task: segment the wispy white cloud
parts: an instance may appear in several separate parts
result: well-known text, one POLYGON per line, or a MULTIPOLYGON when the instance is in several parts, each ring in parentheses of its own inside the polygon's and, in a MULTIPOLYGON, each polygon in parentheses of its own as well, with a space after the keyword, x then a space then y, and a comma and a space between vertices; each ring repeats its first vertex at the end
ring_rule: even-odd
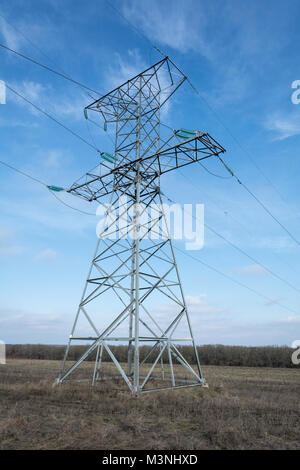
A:
POLYGON ((44 262, 51 262, 56 260, 57 256, 57 255, 56 251, 53 250, 48 248, 38 253, 35 257, 35 261, 44 262))
POLYGON ((146 63, 142 57, 138 49, 129 49, 126 58, 118 53, 114 53, 113 59, 114 59, 107 69, 105 81, 106 81, 106 86, 109 90, 120 85, 138 74, 147 67, 146 63))
MULTIPOLYGON (((24 198, 22 202, 17 202, 0 198, 0 207, 3 214, 7 216, 13 213, 18 219, 19 226, 35 223, 42 230, 46 229, 65 231, 75 231, 80 234, 93 233, 97 219, 96 213, 95 217, 83 215, 79 217, 77 212, 61 204, 53 197, 49 193, 46 198, 42 193, 36 193, 32 199, 28 199, 24 198), (36 201, 39 197, 40 206, 37 206, 36 201)), ((92 214, 94 209, 87 204, 76 199, 76 201, 70 196, 64 194, 60 199, 73 207, 77 208, 92 214)))
POLYGON ((54 148, 42 149, 42 148, 37 151, 37 155, 40 159, 41 163, 48 169, 57 169, 63 166, 65 166, 67 161, 69 163, 72 158, 72 155, 66 150, 58 148, 54 148))
POLYGON ((261 248, 268 249, 275 252, 279 253, 293 250, 295 248, 295 244, 292 240, 285 236, 269 237, 265 236, 267 237, 261 237, 256 240, 255 245, 256 247, 261 248))
MULTIPOLYGON (((207 314, 220 313, 226 310, 217 306, 211 303, 206 300, 206 294, 202 294, 197 296, 186 296, 186 300, 188 311, 193 314, 207 314)), ((161 304, 154 310, 164 313, 171 313, 177 310, 175 304, 170 302, 170 303, 161 304)))
POLYGON ((35 314, 25 310, 14 308, 0 308, 0 326, 3 328, 19 328, 21 324, 23 328, 32 330, 36 329, 39 330, 41 329, 50 330, 62 324, 62 317, 59 315, 44 314, 46 315, 35 314))
MULTIPOLYGON (((87 99, 83 92, 78 92, 66 95, 66 94, 56 90, 50 85, 44 85, 38 82, 24 80, 24 81, 10 84, 12 89, 13 89, 22 96, 43 110, 53 115, 53 117, 64 118, 70 119, 76 121, 81 119, 83 123, 83 109, 86 105, 87 99)), ((7 100, 11 100, 21 106, 26 107, 29 112, 35 116, 42 116, 41 112, 8 89, 8 95, 7 100)))
POLYGON ((275 113, 268 116, 265 121, 264 125, 266 129, 273 132, 273 141, 279 140, 283 140, 300 134, 300 117, 299 113, 293 113, 287 114, 279 113, 275 113))
POLYGON ((195 14, 195 3, 189 0, 183 1, 172 1, 172 3, 157 1, 145 1, 131 0, 123 4, 123 13, 126 18, 143 32, 151 42, 156 42, 173 48, 182 52, 186 52, 192 50, 196 50, 206 56, 209 56, 210 52, 208 43, 204 40, 201 33, 205 22, 205 15, 201 9, 197 8, 197 14, 195 14))
POLYGON ((300 323, 300 318, 299 314, 298 316, 294 315, 296 316, 289 316, 281 318, 278 321, 278 323, 291 324, 295 324, 295 325, 300 323))
POLYGON ((270 306, 276 304, 280 301, 280 298, 279 297, 277 298, 270 299, 270 300, 265 302, 266 307, 267 306, 270 306))
POLYGON ((268 273, 267 269, 262 266, 258 264, 251 264, 253 265, 249 265, 236 268, 237 271, 241 274, 249 275, 258 277, 262 277, 268 275, 268 273))
POLYGON ((22 42, 22 38, 20 38, 20 35, 7 23, 4 18, 0 16, 0 34, 4 40, 4 41, 9 48, 14 49, 19 49, 20 46, 22 42))

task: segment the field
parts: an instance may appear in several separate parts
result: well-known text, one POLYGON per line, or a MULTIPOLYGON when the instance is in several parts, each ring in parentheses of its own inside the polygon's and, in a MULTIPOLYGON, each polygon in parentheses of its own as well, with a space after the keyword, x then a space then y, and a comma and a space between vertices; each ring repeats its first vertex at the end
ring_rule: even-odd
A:
MULTIPOLYGON (((156 449, 184 450, 205 449, 300 449, 300 376, 299 369, 211 366, 202 367, 210 388, 206 389, 198 387, 173 391, 147 393, 135 398, 128 392, 114 391, 115 383, 99 383, 93 389, 84 383, 51 387, 59 369, 60 361, 40 360, 9 359, 6 365, 0 365, 0 449, 156 449)), ((92 364, 87 363, 84 367, 93 368, 92 364)))

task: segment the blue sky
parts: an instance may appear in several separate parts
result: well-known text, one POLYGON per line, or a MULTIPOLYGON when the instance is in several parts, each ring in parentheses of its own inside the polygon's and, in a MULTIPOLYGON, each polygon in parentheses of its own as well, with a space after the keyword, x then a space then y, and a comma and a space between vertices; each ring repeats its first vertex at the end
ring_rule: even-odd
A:
MULTIPOLYGON (((225 159, 239 177, 270 209, 297 238, 300 226, 299 185, 300 106, 291 103, 292 81, 300 79, 298 46, 300 9, 298 1, 260 1, 124 0, 113 3, 149 40, 160 48, 181 67, 201 93, 202 99, 186 84, 175 96, 164 118, 174 129, 182 127, 207 131, 227 149, 225 159)), ((59 203, 43 186, 1 167, 0 224, 1 299, 0 316, 0 338, 8 343, 47 343, 62 344, 66 342, 81 294, 96 240, 96 216, 81 214, 59 203)), ((107 91, 160 59, 159 55, 105 0, 85 2, 64 0, 10 1, 2 0, 0 12, 0 42, 63 72, 101 92, 107 91)), ((289 344, 300 336, 299 293, 278 280, 206 230, 204 248, 193 255, 271 298, 269 303, 181 254, 177 256, 184 288, 190 308, 197 343, 245 344, 250 345, 289 344), (278 301, 290 308, 294 313, 279 307, 278 301)), ((197 164, 162 178, 162 189, 171 198, 181 203, 204 203, 207 223, 262 263, 299 288, 299 247, 233 179, 221 179, 208 174, 197 164)), ((0 106, 0 158, 47 183, 66 187, 98 162, 97 153, 7 91, 7 103, 0 106)), ((5 51, 0 49, 0 78, 88 140, 110 152, 111 143, 106 134, 97 127, 87 129, 82 108, 92 101, 82 89, 5 51)), ((62 200, 86 212, 95 213, 95 208, 67 194, 62 194, 62 200)), ((207 167, 216 174, 227 175, 218 162, 206 162, 207 167)))

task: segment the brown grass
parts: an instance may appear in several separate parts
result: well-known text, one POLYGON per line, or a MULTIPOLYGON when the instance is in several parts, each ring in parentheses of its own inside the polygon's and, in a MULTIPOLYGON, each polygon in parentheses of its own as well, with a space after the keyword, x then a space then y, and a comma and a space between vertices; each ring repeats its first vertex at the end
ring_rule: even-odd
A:
MULTIPOLYGON (((67 384, 53 388, 52 384, 60 365, 59 361, 25 360, 9 360, 7 365, 0 365, 0 449, 161 449, 180 450, 209 449, 300 449, 300 377, 299 370, 288 369, 252 368, 210 366, 204 367, 205 376, 210 385, 210 389, 194 388, 144 394, 136 398, 128 392, 118 392, 112 389, 116 386, 107 382, 98 384, 93 389, 86 384, 67 384)), ((92 367, 92 363, 85 366, 92 367)))

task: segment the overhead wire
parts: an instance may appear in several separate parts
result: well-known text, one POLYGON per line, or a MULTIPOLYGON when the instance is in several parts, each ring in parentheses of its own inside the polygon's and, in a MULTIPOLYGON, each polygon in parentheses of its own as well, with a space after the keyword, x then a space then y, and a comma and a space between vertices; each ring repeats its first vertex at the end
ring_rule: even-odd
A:
MULTIPOLYGON (((225 242, 252 261, 274 277, 290 287, 292 289, 300 293, 300 289, 295 286, 285 279, 263 264, 251 255, 250 255, 244 250, 237 245, 226 238, 226 237, 219 233, 213 228, 206 223, 204 222, 204 226, 210 231, 220 238, 225 242)), ((200 219, 193 214, 189 212, 192 218, 201 222, 202 222, 200 219)), ((164 194, 163 196, 176 205, 176 201, 173 200, 164 194)))
MULTIPOLYGON (((224 215, 228 216, 244 230, 248 233, 248 235, 252 236, 249 231, 247 227, 243 224, 227 210, 222 209, 216 202, 210 199, 210 202, 221 211, 224 215)), ((201 187, 201 191, 199 187, 199 186, 195 184, 191 178, 187 177, 187 176, 184 172, 179 169, 178 170, 179 172, 189 183, 191 185, 203 196, 203 191, 201 187)), ((274 253, 282 264, 282 262, 296 273, 299 274, 295 267, 293 266, 284 259, 284 261, 278 254, 274 253)))
POLYGON ((16 172, 34 181, 46 187, 48 186, 48 185, 36 177, 34 177, 23 171, 18 169, 15 167, 1 160, 0 159, 0 164, 7 167, 16 172))
MULTIPOLYGON (((194 256, 179 248, 175 246, 174 248, 186 256, 198 262, 202 265, 215 272, 227 279, 244 288, 259 296, 260 297, 269 302, 273 302, 273 299, 272 299, 253 288, 248 286, 225 273, 194 256)), ((286 310, 297 315, 300 313, 292 309, 277 301, 276 300, 276 305, 277 305, 286 310)))
MULTIPOLYGON (((95 93, 100 94, 95 90, 93 90, 64 73, 57 72, 57 71, 41 63, 2 44, 1 45, 2 48, 14 53, 27 60, 55 74, 72 82, 82 88, 86 89, 95 93)), ((39 47, 32 41, 21 31, 14 25, 8 21, 6 17, 0 12, 0 17, 14 29, 29 43, 45 57, 51 62, 56 65, 50 57, 39 47)), ((34 181, 39 183, 49 189, 49 185, 43 182, 39 179, 30 175, 3 161, 0 161, 1 164, 22 175, 34 181)), ((63 126, 67 130, 71 132, 74 136, 76 133, 45 112, 32 103, 20 94, 13 90, 12 87, 7 86, 11 91, 26 101, 48 117, 55 121, 58 124, 63 126)), ((50 194, 57 199, 60 203, 69 208, 83 214, 95 216, 96 215, 79 209, 69 204, 64 201, 56 194, 50 190, 50 194)), ((82 140, 81 136, 76 134, 76 136, 82 140)), ((92 99, 96 99, 94 97, 88 94, 92 99)), ((95 147, 96 149, 97 147, 94 141, 95 147)))
POLYGON ((300 245, 300 241, 288 230, 285 226, 268 208, 247 186, 242 182, 228 166, 222 158, 218 155, 219 160, 221 161, 224 166, 232 175, 241 186, 257 201, 260 205, 273 219, 290 237, 296 244, 300 245))
MULTIPOLYGON (((43 50, 26 35, 19 29, 13 24, 0 12, 0 18, 1 16, 3 20, 21 36, 32 46, 49 61, 56 66, 58 65, 43 51, 43 50)), ((64 73, 65 73, 63 70, 61 71, 64 73)))
MULTIPOLYGON (((269 302, 273 300, 256 290, 237 280, 223 272, 215 268, 196 257, 177 247, 174 247, 176 250, 200 263, 210 269, 222 276, 242 287, 263 298, 269 302)), ((48 185, 39 179, 21 170, 20 170, 13 166, 7 163, 0 160, 0 163, 22 175, 48 188, 48 185)), ((72 206, 65 202, 60 199, 57 195, 50 191, 50 192, 59 202, 68 207, 78 212, 86 215, 90 215, 94 216, 96 215, 81 210, 72 206)), ((284 305, 279 302, 276 302, 277 305, 293 313, 297 313, 292 309, 284 305)), ((170 198, 166 198, 172 202, 174 202, 170 198)))
MULTIPOLYGON (((219 116, 217 112, 214 109, 208 102, 193 83, 189 77, 185 74, 186 79, 189 84, 194 91, 202 100, 214 115, 226 131, 236 143, 240 148, 248 157, 253 164, 266 180, 273 188, 284 202, 287 204, 278 190, 273 184, 272 182, 257 164, 250 154, 243 146, 230 130, 228 127, 219 116)), ((157 46, 152 43, 146 35, 142 33, 139 29, 134 26, 132 22, 127 19, 109 0, 106 0, 109 5, 125 20, 134 31, 142 37, 158 52, 163 56, 168 57, 157 46)), ((240 183, 248 192, 264 209, 285 231, 299 246, 300 243, 284 225, 280 222, 278 218, 274 216, 264 203, 262 203, 256 195, 251 191, 242 183, 240 183)))
POLYGON ((48 66, 43 64, 40 62, 9 47, 1 43, 0 42, 0 47, 21 57, 26 60, 31 62, 38 66, 43 68, 69 81, 98 95, 102 95, 99 91, 91 89, 91 88, 76 80, 60 72, 59 72, 48 66))
MULTIPOLYGON (((90 88, 74 79, 51 68, 0 43, 0 47, 16 54, 23 58, 32 62, 65 79, 69 80, 77 85, 95 93, 99 94, 99 92, 90 88)), ((9 86, 6 87, 11 90, 11 91, 28 103, 69 132, 99 152, 98 148, 94 145, 92 145, 79 135, 53 117, 48 113, 37 106, 24 97, 9 86)), ((227 275, 192 256, 177 248, 176 249, 222 275, 253 292, 254 292, 269 301, 272 300, 227 275)), ((250 195, 256 199, 259 203, 286 232, 299 244, 298 240, 294 237, 255 195, 234 175, 237 180, 248 191, 250 195)), ((157 52, 166 57, 151 41, 129 22, 125 16, 120 13, 109 1, 106 2, 126 20, 128 24, 132 26, 138 34, 146 39, 157 52)), ((41 181, 10 165, 0 161, 1 163, 23 175, 45 186, 48 186, 41 181)), ((50 193, 65 205, 80 212, 90 215, 93 215, 75 208, 60 200, 56 194, 50 193)), ((204 99, 188 77, 186 77, 190 85, 199 96, 205 101, 207 100, 204 99)), ((222 236, 221 237, 247 256, 246 252, 230 242, 222 236)), ((222 123, 225 128, 244 151, 245 151, 227 127, 222 123)), ((216 177, 226 178, 211 172, 202 164, 201 165, 207 171, 216 177)), ((277 302, 278 305, 291 311, 293 310, 290 309, 277 302)), ((219 234, 209 227, 207 227, 219 236, 219 234)), ((266 267, 261 265, 271 273, 273 272, 266 267)), ((214 111, 207 102, 206 103, 214 113, 214 111)), ((261 171, 254 161, 253 162, 257 168, 261 171)), ((283 279, 276 275, 277 278, 283 280, 283 279)), ((273 186, 270 180, 267 181, 273 186)), ((290 287, 294 287, 289 283, 290 287)), ((255 258, 250 257, 255 261, 255 258)))
POLYGON ((60 199, 58 195, 51 191, 50 192, 53 197, 54 197, 61 203, 65 206, 74 210, 80 213, 91 216, 95 217, 96 215, 96 213, 92 214, 94 213, 87 212, 77 208, 67 203, 61 199, 60 199))
MULTIPOLYGON (((86 90, 93 91, 92 89, 81 83, 75 80, 68 74, 63 70, 50 58, 48 54, 47 54, 20 30, 5 18, 1 12, 0 17, 2 17, 5 22, 11 27, 19 34, 32 46, 41 54, 54 65, 60 69, 60 72, 52 68, 50 68, 30 57, 20 53, 2 44, 1 46, 8 51, 16 54, 33 63, 42 67, 51 72, 56 74, 63 78, 67 79, 73 83, 77 86, 86 90)), ((88 132, 90 137, 93 144, 97 147, 97 146, 89 128, 88 127, 88 132)), ((87 91, 84 91, 88 96, 94 100, 97 99, 87 91)), ((100 93, 94 90, 95 93, 99 94, 100 93)))
POLYGON ((213 176, 217 177, 221 179, 229 179, 233 177, 231 176, 227 176, 219 175, 209 170, 204 164, 199 161, 198 160, 199 165, 208 173, 213 176))
POLYGON ((26 177, 31 180, 40 184, 47 188, 52 196, 56 198, 59 202, 68 207, 78 212, 82 213, 86 215, 90 215, 94 216, 96 215, 85 211, 83 211, 71 205, 60 199, 58 195, 53 192, 53 191, 49 190, 50 186, 51 185, 48 185, 44 182, 36 177, 33 176, 24 171, 19 169, 12 165, 8 164, 8 163, 1 160, 0 159, 0 164, 7 167, 12 170, 26 177))
POLYGON ((7 88, 11 91, 17 96, 29 104, 41 113, 43 114, 60 126, 66 130, 74 136, 79 139, 87 145, 97 151, 101 153, 99 149, 94 145, 89 142, 77 133, 62 123, 56 118, 55 118, 47 112, 32 102, 27 98, 25 97, 20 93, 15 90, 9 85, 6 82, 6 88, 7 88))

